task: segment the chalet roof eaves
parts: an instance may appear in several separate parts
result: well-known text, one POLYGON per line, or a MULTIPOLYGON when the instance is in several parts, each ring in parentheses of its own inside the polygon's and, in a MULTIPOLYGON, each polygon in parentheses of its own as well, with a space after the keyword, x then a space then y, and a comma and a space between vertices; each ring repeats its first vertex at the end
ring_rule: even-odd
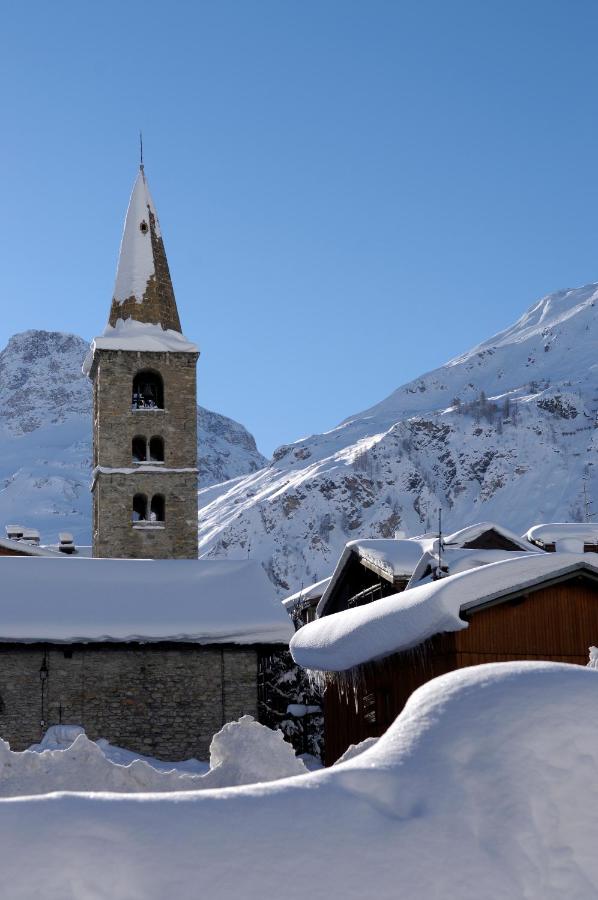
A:
POLYGON ((567 567, 552 577, 545 578, 539 577, 523 582, 516 586, 512 586, 507 590, 498 591, 494 594, 487 595, 480 600, 464 604, 460 607, 460 615, 469 611, 475 612, 507 602, 527 592, 531 593, 570 580, 571 575, 582 572, 591 580, 598 582, 598 567, 591 564, 586 565, 582 562, 577 562, 567 567))

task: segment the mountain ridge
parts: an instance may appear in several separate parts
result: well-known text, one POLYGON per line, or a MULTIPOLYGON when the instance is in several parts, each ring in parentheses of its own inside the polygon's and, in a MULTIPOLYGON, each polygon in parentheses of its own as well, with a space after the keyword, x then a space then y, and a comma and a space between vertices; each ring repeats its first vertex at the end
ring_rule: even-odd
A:
POLYGON ((536 521, 579 518, 584 515, 583 494, 597 496, 598 482, 594 470, 598 400, 598 284, 551 293, 532 304, 517 322, 437 368, 401 386, 377 404, 344 420, 331 430, 277 448, 269 467, 204 496, 207 502, 200 511, 200 555, 230 557, 247 553, 259 559, 282 592, 295 590, 330 573, 346 541, 356 537, 391 537, 397 528, 414 534, 434 527, 439 506, 448 528, 455 529, 479 520, 495 519, 521 533, 536 521))

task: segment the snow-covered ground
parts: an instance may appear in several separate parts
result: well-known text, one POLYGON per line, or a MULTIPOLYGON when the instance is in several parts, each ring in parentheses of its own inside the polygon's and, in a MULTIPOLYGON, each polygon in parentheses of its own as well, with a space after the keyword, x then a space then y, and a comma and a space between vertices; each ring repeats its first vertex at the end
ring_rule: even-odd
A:
POLYGON ((162 900, 166 897, 259 900, 281 896, 293 900, 341 897, 350 900, 417 900, 441 897, 445 900, 514 900, 585 900, 598 894, 596 839, 598 824, 598 673, 592 669, 549 663, 508 663, 469 668, 439 678, 418 689, 392 727, 374 746, 334 768, 268 783, 220 790, 166 794, 56 794, 0 800, 0 867, 10 900, 29 900, 40 895, 49 900, 162 900))
POLYGON ((250 716, 243 716, 236 722, 227 723, 211 740, 209 763, 192 760, 170 763, 139 755, 101 740, 94 742, 88 739, 80 726, 60 725, 49 728, 41 743, 21 752, 11 751, 7 743, 0 740, 0 797, 10 797, 43 794, 61 790, 85 792, 151 793, 193 791, 270 781, 307 772, 307 768, 278 730, 272 730, 258 723, 250 716))

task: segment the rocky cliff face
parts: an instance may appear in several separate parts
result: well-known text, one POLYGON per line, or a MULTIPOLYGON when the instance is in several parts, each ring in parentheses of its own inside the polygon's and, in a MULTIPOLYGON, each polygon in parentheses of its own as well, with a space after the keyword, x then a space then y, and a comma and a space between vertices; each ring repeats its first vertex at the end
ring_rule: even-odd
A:
POLYGON ((595 498, 598 513, 597 427, 598 393, 598 284, 582 288, 552 294, 535 303, 516 324, 443 366, 403 386, 379 404, 351 418, 330 431, 278 448, 269 467, 200 495, 200 554, 219 557, 249 556, 259 559, 282 592, 296 589, 330 573, 346 541, 356 537, 390 537, 399 528, 413 535, 435 527, 440 505, 447 529, 455 529, 490 518, 521 532, 534 522, 582 519, 586 514, 585 498, 595 498))
MULTIPOLYGON (((55 542, 59 530, 71 530, 79 543, 89 543, 91 507, 89 488, 91 468, 91 384, 81 371, 81 364, 89 344, 76 335, 34 330, 14 335, 0 354, 0 535, 9 521, 41 529, 43 541, 55 542)), ((257 450, 254 439, 239 423, 198 406, 200 483, 203 487, 255 471, 268 462, 257 450)))

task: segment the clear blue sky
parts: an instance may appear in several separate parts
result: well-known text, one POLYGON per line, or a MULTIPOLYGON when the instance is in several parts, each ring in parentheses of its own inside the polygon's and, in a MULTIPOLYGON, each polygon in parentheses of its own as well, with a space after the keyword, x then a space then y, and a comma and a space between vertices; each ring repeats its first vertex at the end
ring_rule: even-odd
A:
POLYGON ((199 402, 244 422, 267 454, 278 444, 327 428, 513 321, 535 298, 551 290, 598 280, 597 164, 598 160, 598 3, 534 0, 376 2, 372 0, 270 0, 157 3, 152 0, 91 3, 62 1, 5 4, 0 39, 2 137, 0 147, 1 344, 14 332, 34 327, 72 331, 89 338, 103 329, 109 308, 123 217, 137 167, 137 129, 144 129, 146 169, 161 221, 184 331, 200 344, 199 402))

